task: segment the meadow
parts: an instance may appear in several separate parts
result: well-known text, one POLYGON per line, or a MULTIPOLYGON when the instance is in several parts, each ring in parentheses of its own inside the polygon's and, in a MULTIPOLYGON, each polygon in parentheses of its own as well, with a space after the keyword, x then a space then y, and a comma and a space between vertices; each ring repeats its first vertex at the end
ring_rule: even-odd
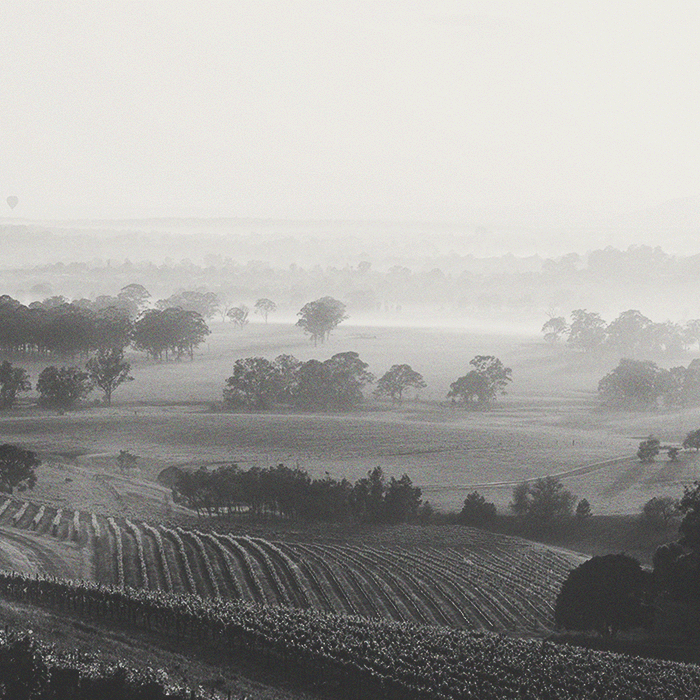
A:
MULTIPOLYGON (((634 456, 640 438, 652 433, 665 442, 680 442, 688 431, 700 426, 700 411, 612 412, 601 410, 594 395, 598 379, 617 363, 614 357, 595 363, 565 348, 548 346, 535 336, 490 333, 451 328, 341 325, 326 343, 315 348, 293 324, 254 322, 240 329, 229 323, 211 322, 212 333, 192 361, 155 362, 136 352, 129 355, 135 380, 116 390, 113 407, 90 406, 61 415, 31 407, 6 412, 0 420, 0 440, 38 449, 45 458, 35 496, 53 503, 59 492, 64 501, 106 507, 115 498, 104 486, 105 479, 124 491, 139 495, 166 465, 203 466, 235 462, 244 467, 282 463, 303 468, 313 476, 357 479, 379 464, 388 476, 408 475, 437 509, 458 510, 467 493, 476 489, 506 512, 514 484, 554 473, 580 498, 587 498, 597 514, 635 514, 652 495, 678 495, 698 474, 694 454, 684 453, 679 464, 667 464, 663 456, 651 465, 641 465, 634 456), (424 375, 428 388, 411 394, 398 407, 369 397, 358 411, 350 414, 233 413, 221 411, 221 390, 236 358, 259 355, 271 358, 286 352, 304 361, 354 349, 378 377, 394 363, 408 363, 424 375), (469 370, 468 361, 476 354, 494 354, 513 369, 513 382, 489 411, 468 411, 445 400, 450 382, 469 370), (129 489, 114 466, 114 456, 123 448, 140 457, 129 489), (78 467, 73 477, 51 473, 78 467)), ((44 365, 27 365, 34 379, 44 365)))

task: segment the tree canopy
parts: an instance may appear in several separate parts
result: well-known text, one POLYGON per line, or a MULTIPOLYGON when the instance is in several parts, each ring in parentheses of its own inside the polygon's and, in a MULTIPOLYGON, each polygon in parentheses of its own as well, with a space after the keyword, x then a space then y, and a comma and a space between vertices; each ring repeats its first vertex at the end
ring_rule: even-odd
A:
POLYGON ((87 373, 77 367, 63 367, 49 366, 40 373, 37 383, 36 388, 40 394, 39 403, 44 406, 62 409, 72 408, 89 394, 93 387, 87 373))
POLYGON ((31 390, 31 383, 26 369, 13 367, 9 361, 5 360, 0 366, 0 409, 4 409, 12 407, 16 402, 19 393, 31 390))
POLYGON ((194 349, 199 346, 210 333, 209 329, 205 321, 199 313, 175 307, 163 309, 150 309, 145 311, 135 323, 133 333, 134 348, 145 351, 152 357, 156 359, 168 359, 168 354, 177 359, 186 354, 193 360, 194 349))
POLYGON ((644 626, 648 619, 644 609, 646 580, 639 561, 624 554, 610 554, 593 557, 573 570, 563 584, 556 601, 555 610, 555 624, 570 630, 594 631, 606 638, 613 638, 618 631, 644 626))
POLYGON ((306 334, 310 335, 315 346, 319 342, 323 343, 330 335, 331 331, 348 318, 345 305, 332 297, 326 296, 305 304, 297 314, 299 318, 296 323, 306 334))
POLYGON ((324 361, 312 360, 303 363, 290 355, 279 355, 273 362, 261 357, 241 358, 234 363, 233 374, 227 379, 223 394, 225 405, 230 408, 241 408, 251 410, 268 410, 276 404, 291 405, 303 410, 351 410, 363 400, 363 388, 375 379, 356 352, 339 353, 324 361))
POLYGON ((482 526, 495 518, 497 512, 495 504, 487 501, 484 496, 475 491, 467 495, 464 501, 463 507, 460 513, 460 521, 464 524, 474 526, 482 526))
POLYGON ((41 463, 34 452, 9 444, 2 444, 0 448, 0 491, 12 494, 14 489, 21 491, 33 488, 37 481, 35 470, 41 463))
POLYGON ((560 480, 553 476, 549 476, 530 482, 523 482, 514 487, 511 508, 515 515, 534 527, 543 528, 551 526, 557 522, 571 517, 576 499, 564 486, 560 480))
POLYGON ((492 355, 477 355, 469 363, 475 368, 451 384, 447 397, 467 405, 475 405, 479 407, 485 407, 492 403, 499 394, 505 394, 505 388, 512 379, 512 369, 504 366, 501 360, 492 355))
POLYGON ((411 387, 417 389, 425 388, 427 386, 421 374, 412 369, 411 365, 405 364, 394 364, 377 382, 375 393, 376 396, 389 396, 394 403, 400 403, 403 397, 403 393, 406 389, 411 387))

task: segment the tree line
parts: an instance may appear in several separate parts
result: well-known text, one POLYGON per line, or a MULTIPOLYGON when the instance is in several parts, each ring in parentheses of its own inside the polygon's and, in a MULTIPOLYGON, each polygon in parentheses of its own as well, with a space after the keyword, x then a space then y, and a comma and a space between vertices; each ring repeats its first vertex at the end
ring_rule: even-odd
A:
MULTIPOLYGON (((100 349, 86 363, 85 370, 75 366, 48 366, 39 374, 36 384, 36 389, 39 394, 38 404, 42 406, 62 410, 73 408, 96 387, 103 391, 105 404, 111 405, 112 395, 117 388, 126 382, 134 380, 130 374, 131 364, 125 360, 123 351, 118 348, 100 349)), ((32 386, 29 373, 23 367, 15 367, 6 359, 0 366, 0 410, 9 409, 17 403, 20 394, 31 390, 32 386)))
POLYGON ((606 351, 616 353, 623 357, 635 357, 669 355, 676 355, 694 345, 700 346, 700 319, 689 320, 684 324, 675 323, 670 321, 654 322, 639 311, 632 309, 623 312, 609 324, 598 313, 582 309, 576 309, 571 312, 571 319, 568 323, 564 316, 550 317, 541 328, 546 341, 552 344, 558 344, 565 336, 567 345, 575 349, 590 353, 606 351))
POLYGON ((175 307, 160 309, 143 309, 144 291, 134 291, 131 285, 125 288, 112 306, 104 307, 97 304, 92 308, 80 302, 68 302, 60 296, 26 306, 7 295, 0 296, 0 350, 9 356, 38 358, 55 357, 68 358, 85 357, 94 351, 123 350, 131 345, 155 358, 192 356, 195 348, 202 343, 210 332, 202 316, 198 312, 175 307))
POLYGON ((662 404, 668 407, 682 407, 700 404, 700 360, 696 358, 691 361, 687 367, 680 365, 669 369, 661 368, 653 361, 622 358, 616 367, 603 377, 598 384, 598 394, 602 403, 610 407, 648 409, 662 404))
MULTIPOLYGON (((363 389, 377 379, 356 351, 337 353, 323 362, 314 359, 303 362, 291 355, 280 355, 273 360, 262 357, 249 357, 235 360, 232 375, 226 379, 223 395, 224 406, 229 409, 268 410, 276 406, 288 406, 303 410, 342 411, 351 410, 363 401, 363 389)), ((471 370, 451 384, 447 397, 454 403, 460 403, 469 407, 484 408, 489 406, 511 381, 512 370, 508 368, 497 357, 480 355, 470 360, 471 370)), ((392 365, 376 382, 374 397, 388 397, 394 403, 400 403, 407 389, 419 390, 427 386, 421 374, 405 363, 392 365)))
POLYGON ((381 468, 377 467, 353 484, 346 479, 336 480, 327 475, 322 479, 312 479, 305 470, 280 464, 269 468, 252 467, 246 470, 234 464, 211 471, 204 468, 192 471, 175 468, 172 477, 173 500, 195 510, 200 515, 223 517, 246 513, 250 518, 260 518, 268 515, 293 520, 334 522, 399 523, 417 521, 421 510, 421 489, 413 486, 410 478, 405 474, 398 480, 393 477, 387 480, 381 468))

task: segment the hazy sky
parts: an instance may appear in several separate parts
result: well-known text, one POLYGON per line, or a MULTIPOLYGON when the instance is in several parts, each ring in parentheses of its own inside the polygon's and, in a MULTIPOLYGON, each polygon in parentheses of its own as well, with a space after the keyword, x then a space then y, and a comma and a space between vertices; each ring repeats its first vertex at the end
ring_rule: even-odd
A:
POLYGON ((210 216, 469 220, 472 212, 484 207, 540 206, 548 202, 633 208, 700 194, 700 5, 695 1, 583 1, 312 0, 163 2, 6 0, 0 3, 0 197, 5 216, 37 218, 164 216, 210 216), (21 200, 11 214, 4 201, 9 194, 21 200))

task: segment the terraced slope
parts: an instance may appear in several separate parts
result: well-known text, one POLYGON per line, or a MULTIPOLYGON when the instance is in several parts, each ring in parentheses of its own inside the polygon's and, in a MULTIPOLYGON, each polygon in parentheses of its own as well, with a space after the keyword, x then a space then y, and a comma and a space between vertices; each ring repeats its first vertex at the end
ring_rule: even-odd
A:
POLYGON ((277 542, 256 538, 207 533, 50 508, 8 499, 0 503, 0 526, 34 531, 49 539, 73 541, 92 551, 95 578, 99 583, 252 602, 406 622, 493 631, 551 628, 554 602, 564 577, 582 560, 576 556, 514 538, 471 529, 467 544, 458 548, 363 546, 277 542))

